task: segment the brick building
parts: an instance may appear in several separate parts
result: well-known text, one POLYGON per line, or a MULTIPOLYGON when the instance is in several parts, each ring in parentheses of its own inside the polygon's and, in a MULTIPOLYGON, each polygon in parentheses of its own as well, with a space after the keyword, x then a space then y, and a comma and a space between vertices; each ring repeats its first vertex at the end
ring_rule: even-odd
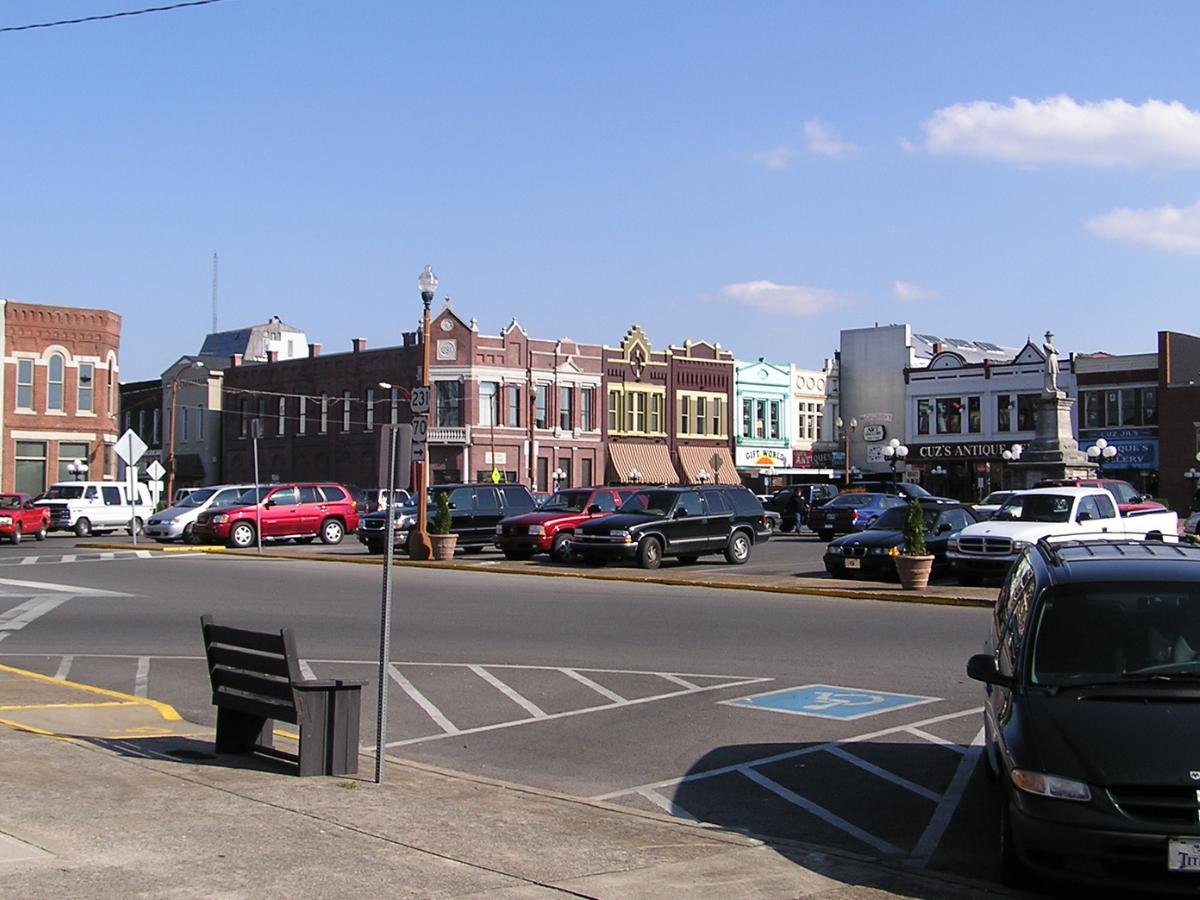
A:
POLYGON ((3 434, 0 443, 0 487, 37 495, 55 481, 72 479, 66 468, 72 462, 86 462, 91 480, 116 477, 114 445, 118 436, 116 413, 118 408, 120 316, 111 311, 35 304, 6 300, 0 302, 4 320, 2 391, 3 434))
POLYGON ((1200 337, 1176 332, 1160 331, 1158 335, 1158 418, 1159 462, 1158 495, 1166 500, 1183 517, 1193 508, 1200 486, 1196 473, 1200 468, 1200 337))

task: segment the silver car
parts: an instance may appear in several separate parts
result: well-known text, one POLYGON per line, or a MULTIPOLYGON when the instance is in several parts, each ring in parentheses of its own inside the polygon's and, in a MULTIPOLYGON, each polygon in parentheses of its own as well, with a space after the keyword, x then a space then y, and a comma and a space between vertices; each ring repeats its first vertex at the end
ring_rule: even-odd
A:
POLYGON ((199 514, 211 507, 234 504, 243 492, 254 489, 252 484, 206 486, 196 489, 190 493, 177 505, 156 513, 145 524, 143 533, 160 543, 182 540, 187 543, 193 543, 192 528, 199 514))

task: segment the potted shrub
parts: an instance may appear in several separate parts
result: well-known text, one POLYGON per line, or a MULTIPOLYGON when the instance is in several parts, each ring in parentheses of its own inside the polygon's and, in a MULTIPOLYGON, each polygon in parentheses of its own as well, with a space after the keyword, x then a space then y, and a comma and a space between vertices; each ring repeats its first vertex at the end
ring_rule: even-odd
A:
POLYGON ((457 540, 457 535, 451 532, 452 518, 447 491, 440 491, 435 494, 436 512, 430 530, 433 560, 452 560, 457 540))
POLYGON ((925 588, 928 584, 934 557, 928 553, 925 542, 924 519, 922 507, 914 497, 909 503, 903 531, 904 547, 899 550, 893 550, 897 571, 902 589, 909 590, 925 588))

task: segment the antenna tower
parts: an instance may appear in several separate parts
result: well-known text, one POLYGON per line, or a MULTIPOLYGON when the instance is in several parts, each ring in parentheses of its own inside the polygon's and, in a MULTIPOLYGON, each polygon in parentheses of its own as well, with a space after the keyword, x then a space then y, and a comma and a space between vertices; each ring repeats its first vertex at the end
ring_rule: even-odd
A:
POLYGON ((218 329, 218 254, 214 251, 212 259, 212 294, 211 298, 212 314, 212 332, 216 333, 218 329))

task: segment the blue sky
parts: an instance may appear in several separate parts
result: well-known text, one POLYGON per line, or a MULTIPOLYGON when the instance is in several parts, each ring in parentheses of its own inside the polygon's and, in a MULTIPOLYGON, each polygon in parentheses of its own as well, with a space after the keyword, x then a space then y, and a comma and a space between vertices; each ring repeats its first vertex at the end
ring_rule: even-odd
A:
MULTIPOLYGON (((361 335, 374 347, 392 344, 420 318, 415 276, 431 262, 459 312, 495 334, 515 315, 535 335, 615 344, 637 322, 658 348, 690 338, 719 341, 737 355, 815 367, 836 348, 840 328, 908 320, 916 330, 1015 346, 1051 327, 1065 351, 1150 352, 1158 329, 1192 331, 1200 254, 1200 85, 1193 68, 1200 7, 1193 3, 504 3, 412 4, 382 0, 224 0, 207 6, 73 26, 0 34, 4 134, 0 155, 0 297, 108 308, 123 314, 122 380, 154 377, 180 354, 196 351, 211 322, 211 253, 220 253, 220 327, 235 328, 278 315, 335 353, 361 335)), ((161 5, 169 0, 4 0, 0 27, 161 5)))

